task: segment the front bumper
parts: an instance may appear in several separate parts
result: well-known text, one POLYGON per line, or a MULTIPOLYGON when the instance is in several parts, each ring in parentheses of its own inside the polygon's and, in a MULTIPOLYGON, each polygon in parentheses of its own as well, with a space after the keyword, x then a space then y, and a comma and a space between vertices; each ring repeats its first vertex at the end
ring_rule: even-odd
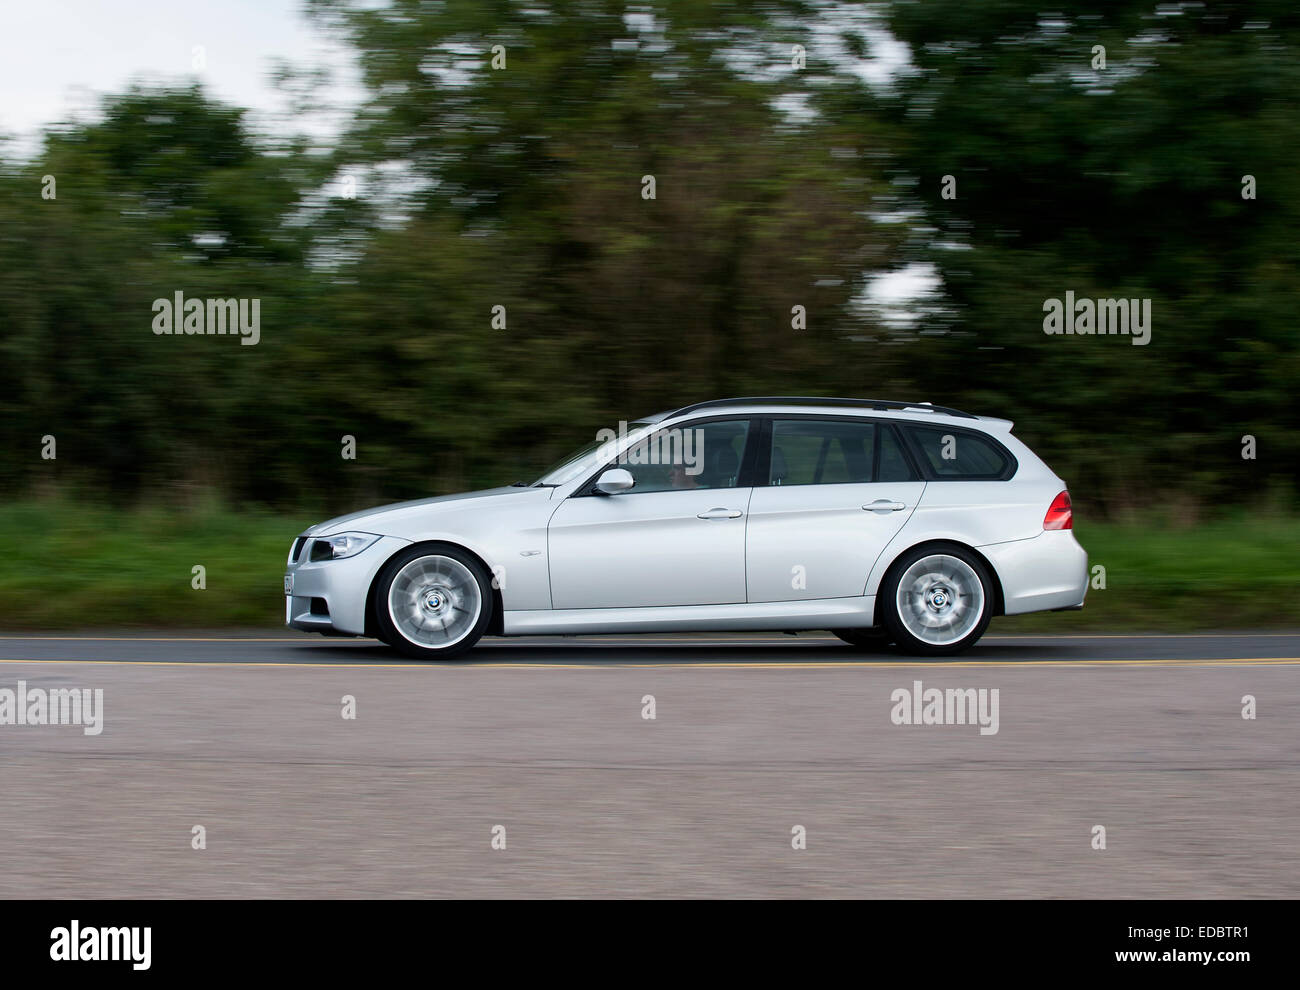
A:
POLYGON ((995 569, 1002 585, 1004 600, 1004 614, 1010 615, 1030 612, 1081 607, 1088 587, 1089 578, 1087 553, 1074 537, 1072 530, 1044 531, 1034 538, 978 547, 995 569))
POLYGON ((348 635, 364 635, 367 598, 374 577, 387 560, 410 541, 385 535, 357 555, 340 559, 313 562, 309 560, 312 537, 301 537, 293 543, 297 553, 287 564, 285 575, 285 621, 288 626, 299 630, 348 635))

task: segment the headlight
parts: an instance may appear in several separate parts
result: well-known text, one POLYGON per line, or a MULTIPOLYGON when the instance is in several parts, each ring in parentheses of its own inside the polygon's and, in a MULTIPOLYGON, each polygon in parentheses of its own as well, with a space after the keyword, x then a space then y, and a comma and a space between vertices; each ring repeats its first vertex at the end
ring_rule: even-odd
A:
POLYGON ((366 533, 345 533, 332 536, 315 538, 310 551, 310 560, 314 562, 349 557, 361 552, 379 539, 378 535, 366 533))

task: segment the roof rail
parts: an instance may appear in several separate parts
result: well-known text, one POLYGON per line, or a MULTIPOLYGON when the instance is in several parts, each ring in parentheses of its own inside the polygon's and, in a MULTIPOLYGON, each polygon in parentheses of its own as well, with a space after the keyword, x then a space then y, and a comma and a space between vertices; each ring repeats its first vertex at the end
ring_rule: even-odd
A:
POLYGON ((684 406, 664 415, 664 419, 713 407, 742 404, 791 404, 854 407, 882 410, 922 409, 961 418, 978 419, 978 416, 948 407, 932 405, 928 402, 909 402, 892 400, 795 396, 751 396, 706 401, 684 406))

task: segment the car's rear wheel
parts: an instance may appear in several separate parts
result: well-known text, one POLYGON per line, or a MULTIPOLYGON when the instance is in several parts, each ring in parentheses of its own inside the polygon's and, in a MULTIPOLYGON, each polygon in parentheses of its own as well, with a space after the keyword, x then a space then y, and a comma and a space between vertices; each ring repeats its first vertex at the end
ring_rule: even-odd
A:
POLYGON ((467 651, 480 639, 490 620, 493 603, 488 577, 481 563, 460 548, 445 544, 429 544, 410 548, 394 556, 381 572, 376 585, 375 613, 381 639, 400 652, 412 658, 432 660, 450 659, 467 651))
POLYGON ((831 630, 834 634, 848 644, 865 649, 881 648, 887 646, 891 640, 888 629, 881 627, 866 627, 868 628, 845 629, 837 629, 831 630))
POLYGON ((973 645, 984 633, 991 618, 994 600, 992 580, 986 567, 973 553, 954 543, 917 548, 905 554, 891 568, 880 589, 884 622, 898 646, 910 653, 935 656, 956 654, 973 645))

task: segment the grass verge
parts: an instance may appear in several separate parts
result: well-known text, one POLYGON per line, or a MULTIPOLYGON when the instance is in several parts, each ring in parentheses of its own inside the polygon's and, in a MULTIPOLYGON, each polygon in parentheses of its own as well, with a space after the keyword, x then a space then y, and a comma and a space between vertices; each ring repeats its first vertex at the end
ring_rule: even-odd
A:
MULTIPOLYGON (((134 627, 263 627, 283 624, 282 575, 291 538, 316 519, 258 511, 235 511, 217 504, 189 512, 159 506, 125 511, 57 497, 0 506, 0 625, 8 630, 134 627), (195 565, 204 567, 206 589, 193 588, 195 565)), ((1184 527, 1150 524, 1081 522, 1075 533, 1090 554, 1090 564, 1104 567, 1105 588, 1090 588, 1084 611, 999 618, 992 633, 1135 631, 1171 632, 1240 627, 1279 629, 1300 627, 1300 598, 1293 591, 1300 582, 1300 518, 1253 515, 1184 527)))

